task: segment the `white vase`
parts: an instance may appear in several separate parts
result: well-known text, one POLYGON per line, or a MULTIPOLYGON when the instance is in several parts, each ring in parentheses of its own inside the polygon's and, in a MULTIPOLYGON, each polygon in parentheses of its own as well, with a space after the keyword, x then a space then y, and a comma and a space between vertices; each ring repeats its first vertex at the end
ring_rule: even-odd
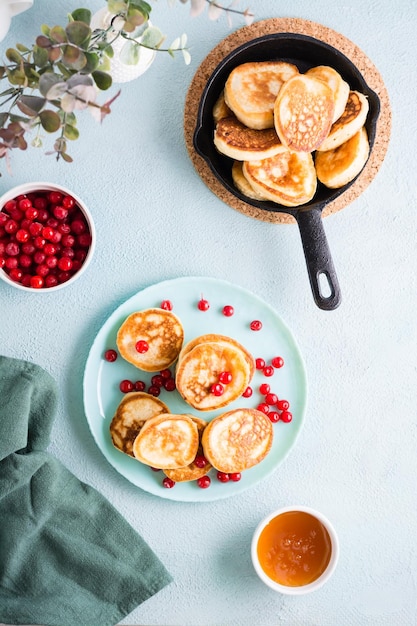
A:
MULTIPOLYGON (((118 37, 112 44, 114 54, 113 58, 109 59, 110 65, 110 69, 108 73, 110 74, 114 83, 124 83, 136 79, 146 71, 151 65, 155 58, 156 52, 144 47, 140 48, 139 62, 135 65, 128 65, 122 62, 120 58, 120 51, 127 41, 122 37, 118 37)), ((90 26, 92 30, 99 28, 108 28, 114 15, 109 12, 106 7, 93 14, 90 26)), ((108 39, 111 41, 118 31, 115 27, 108 33, 108 39)), ((140 38, 136 39, 140 43, 140 38)))

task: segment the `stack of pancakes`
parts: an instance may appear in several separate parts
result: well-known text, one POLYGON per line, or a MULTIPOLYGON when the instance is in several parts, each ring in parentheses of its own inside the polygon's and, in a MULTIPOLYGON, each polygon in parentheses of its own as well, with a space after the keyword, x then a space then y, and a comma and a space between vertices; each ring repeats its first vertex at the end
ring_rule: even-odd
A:
MULTIPOLYGON (((271 449, 273 436, 272 425, 268 417, 256 409, 238 408, 219 415, 210 422, 190 413, 172 413, 167 405, 157 397, 144 392, 130 392, 122 398, 110 423, 110 434, 113 445, 122 452, 155 469, 160 469, 175 482, 195 481, 209 472, 213 467, 224 473, 241 472, 261 462, 271 449), (195 461, 198 457, 206 458, 205 466, 195 461)), ((240 397, 251 381, 255 370, 255 360, 245 347, 231 337, 213 333, 196 337, 183 346, 183 329, 180 320, 170 312, 160 309, 148 309, 130 314, 117 333, 117 345, 122 357, 144 371, 153 372, 169 366, 177 360, 176 373, 177 389, 184 401, 194 410, 207 411, 225 407, 240 397), (213 394, 213 386, 218 384, 220 373, 228 372, 231 378, 220 395, 213 394), (138 341, 146 341, 149 349, 140 354, 135 348, 138 341)))
POLYGON ((215 122, 214 143, 219 152, 233 159, 232 176, 237 189, 247 197, 257 200, 269 200, 288 207, 296 207, 307 203, 314 197, 318 180, 329 188, 338 188, 353 180, 363 168, 369 155, 369 144, 365 126, 369 106, 366 97, 357 91, 353 91, 336 70, 327 66, 316 66, 302 74, 295 65, 282 61, 259 61, 241 64, 231 72, 213 109, 213 117, 215 122))

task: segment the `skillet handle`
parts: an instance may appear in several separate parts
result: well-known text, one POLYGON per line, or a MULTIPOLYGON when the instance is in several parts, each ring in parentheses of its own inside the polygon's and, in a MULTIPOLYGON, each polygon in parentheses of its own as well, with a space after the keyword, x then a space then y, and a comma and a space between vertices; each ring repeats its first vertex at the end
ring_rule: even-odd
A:
POLYGON ((341 294, 339 285, 323 225, 320 207, 297 211, 296 217, 301 237, 311 287, 315 301, 318 307, 324 310, 333 310, 337 308, 341 301, 341 294))

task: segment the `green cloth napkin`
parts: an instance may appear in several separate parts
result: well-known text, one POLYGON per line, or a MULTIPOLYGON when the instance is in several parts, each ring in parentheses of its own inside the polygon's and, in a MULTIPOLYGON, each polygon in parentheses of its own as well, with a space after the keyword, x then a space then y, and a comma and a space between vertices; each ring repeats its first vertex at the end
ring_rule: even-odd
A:
POLYGON ((0 356, 0 622, 16 624, 41 624, 47 626, 112 626, 173 579, 146 543, 107 500, 93 488, 81 482, 47 451, 58 395, 56 384, 48 373, 35 364, 0 356))

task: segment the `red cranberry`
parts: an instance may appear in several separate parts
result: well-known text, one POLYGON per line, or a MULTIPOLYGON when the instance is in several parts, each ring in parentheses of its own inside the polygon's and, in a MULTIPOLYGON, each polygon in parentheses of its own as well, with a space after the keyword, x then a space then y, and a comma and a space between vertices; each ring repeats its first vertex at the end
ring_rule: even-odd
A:
POLYGON ((135 391, 142 392, 145 390, 146 386, 145 382, 138 380, 140 381, 136 381, 134 384, 135 391))
POLYGON ((44 283, 44 279, 41 276, 35 275, 31 277, 30 282, 30 286, 35 289, 39 289, 43 287, 44 283))
POLYGON ((259 390, 262 395, 266 395, 267 394, 270 392, 270 385, 266 383, 262 383, 259 388, 259 390))
POLYGON ((229 372, 224 371, 226 372, 220 372, 219 379, 220 383, 225 384, 229 384, 232 382, 233 378, 232 374, 229 372))
POLYGON ((165 380, 163 385, 165 390, 169 392, 175 391, 176 387, 175 379, 171 378, 166 380, 165 380))
POLYGON ((202 455, 197 455, 194 460, 194 465, 199 468, 203 468, 206 467, 207 463, 207 459, 202 455))
POLYGON ((146 352, 149 350, 149 346, 147 342, 143 340, 140 340, 136 342, 135 347, 136 351, 141 354, 147 353, 146 352))
POLYGON ((252 396, 253 392, 252 388, 249 385, 245 390, 242 395, 243 397, 248 398, 252 396))
POLYGON ((253 331, 260 331, 262 328, 262 322, 258 320, 255 320, 250 323, 250 329, 253 331))
POLYGON ((198 301, 197 307, 198 306, 199 311, 206 311, 210 308, 210 304, 209 303, 206 299, 202 298, 198 301))
POLYGON ((227 317, 233 316, 234 312, 234 310, 233 306, 229 305, 227 305, 223 307, 223 315, 227 317))
POLYGON ((211 386, 211 393, 215 396, 219 397, 220 396, 224 393, 224 389, 223 385, 219 383, 216 383, 211 386))
POLYGON ((266 414, 266 415, 270 412, 270 408, 268 404, 264 402, 265 403, 261 403, 257 406, 257 410, 262 412, 266 414))
POLYGON ((21 282, 23 275, 23 271, 20 269, 16 267, 11 269, 9 275, 11 279, 15 282, 21 282))
POLYGON ((161 303, 160 308, 164 309, 162 310, 166 310, 170 311, 173 309, 173 305, 171 301, 169 300, 163 300, 161 303))
POLYGON ((229 474, 224 472, 218 471, 217 474, 217 478, 220 482, 224 483, 229 482, 230 478, 229 474))
POLYGON ((284 399, 283 400, 279 400, 276 404, 277 404, 277 408, 282 411, 286 411, 288 410, 290 405, 288 401, 284 399))
POLYGON ((134 385, 132 381, 125 379, 126 380, 122 380, 119 385, 120 391, 123 393, 128 393, 134 390, 134 385))
POLYGON ((274 367, 272 366, 266 366, 263 368, 263 372, 264 376, 269 377, 271 377, 274 373, 274 367))
POLYGON ((151 384, 154 385, 158 387, 162 387, 164 382, 164 380, 162 376, 157 374, 157 375, 152 376, 151 380, 151 384))
POLYGON ((274 411, 270 411, 268 414, 268 417, 272 423, 274 423, 278 422, 280 418, 280 414, 278 412, 274 411))
POLYGON ((272 366, 278 369, 284 366, 284 360, 282 357, 278 356, 276 357, 274 357, 271 362, 272 366))
POLYGON ((166 488, 170 489, 174 487, 176 483, 171 479, 169 477, 165 477, 162 482, 163 486, 166 488))
POLYGON ((239 472, 235 472, 233 473, 229 473, 229 476, 232 481, 237 482, 241 480, 241 473, 239 472))
POLYGON ((284 423, 288 423, 292 421, 292 413, 288 411, 283 411, 280 416, 280 420, 284 422, 284 423))
POLYGON ((117 357, 118 356, 116 351, 113 349, 109 349, 105 351, 104 356, 105 360, 109 362, 113 362, 116 361, 117 357))
POLYGON ((278 396, 276 394, 272 393, 267 393, 265 397, 265 402, 269 405, 271 406, 277 404, 278 400, 278 396))
POLYGON ((160 391, 161 391, 160 387, 156 385, 150 385, 148 389, 148 392, 149 394, 155 396, 153 397, 157 397, 160 395, 160 391))
POLYGON ((198 478, 197 483, 200 488, 205 489, 209 487, 211 483, 211 480, 209 476, 207 475, 198 478))

